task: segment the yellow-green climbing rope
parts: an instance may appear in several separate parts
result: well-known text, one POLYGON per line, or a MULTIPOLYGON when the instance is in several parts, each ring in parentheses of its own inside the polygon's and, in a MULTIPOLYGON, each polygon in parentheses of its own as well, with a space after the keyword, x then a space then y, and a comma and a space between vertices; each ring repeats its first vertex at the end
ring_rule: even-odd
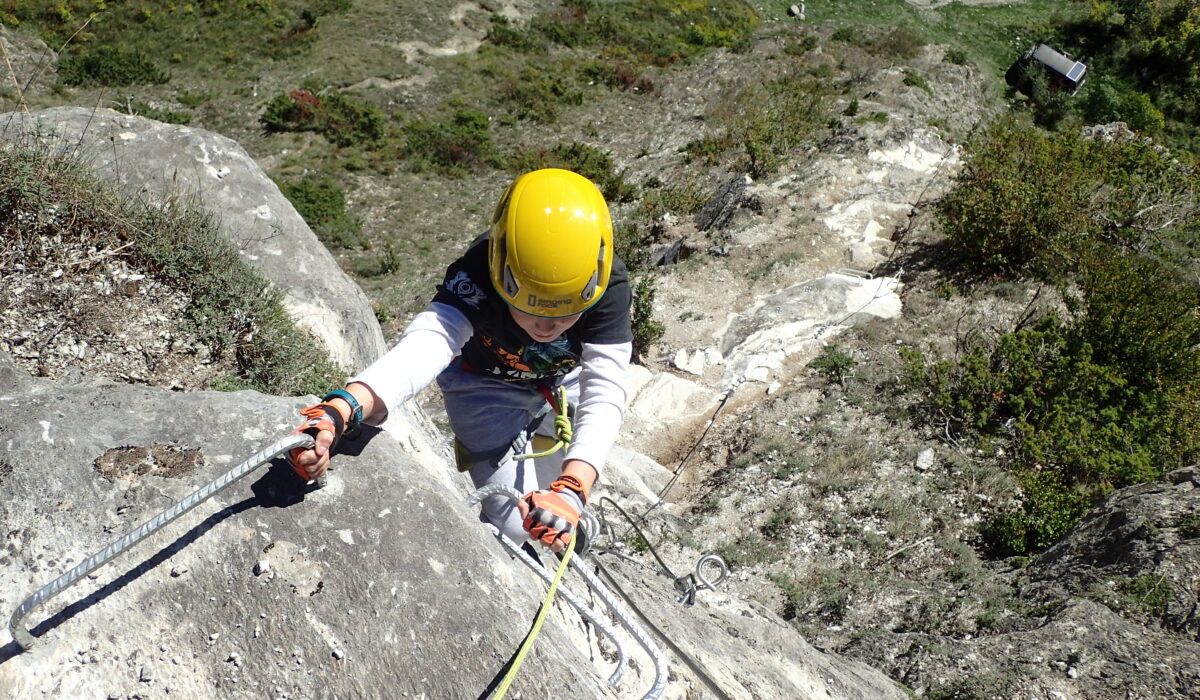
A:
POLYGON ((552 605, 558 585, 562 578, 569 562, 575 545, 575 539, 573 536, 565 549, 555 576, 550 585, 540 610, 530 631, 517 654, 512 665, 492 696, 492 700, 501 700, 504 696, 515 677, 525 657, 531 648, 552 605))

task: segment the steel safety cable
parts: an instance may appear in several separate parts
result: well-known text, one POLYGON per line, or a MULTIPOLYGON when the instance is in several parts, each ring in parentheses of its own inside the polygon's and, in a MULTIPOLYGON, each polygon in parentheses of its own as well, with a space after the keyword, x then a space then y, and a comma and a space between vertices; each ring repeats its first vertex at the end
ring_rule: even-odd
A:
MULTIPOLYGON (((563 587, 557 593, 579 612, 616 646, 618 659, 616 668, 607 681, 615 688, 623 675, 628 663, 628 655, 625 647, 613 628, 567 588, 563 587)), ((520 560, 546 583, 551 584, 552 576, 546 569, 519 546, 493 526, 488 525, 494 536, 512 555, 520 560)))
POLYGON ((102 549, 37 591, 18 606, 10 618, 9 629, 13 639, 23 651, 31 649, 37 641, 23 625, 24 619, 34 610, 93 571, 104 565, 148 536, 182 516, 220 491, 276 457, 293 449, 306 449, 314 444, 313 438, 306 434, 292 434, 277 441, 259 451, 248 459, 102 549))
MULTIPOLYGON (((668 671, 666 660, 659 648, 618 600, 584 567, 580 563, 585 557, 581 554, 573 559, 571 563, 597 595, 603 601, 620 623, 639 644, 654 663, 656 673, 654 685, 642 698, 642 700, 657 700, 665 687, 668 671)), ((520 500, 521 494, 511 487, 501 484, 489 484, 479 489, 468 499, 468 503, 476 503, 489 495, 502 495, 515 502, 520 500)))
POLYGON ((608 582, 610 587, 620 595, 628 606, 656 636, 666 644, 700 679, 720 700, 729 700, 730 697, 712 677, 700 662, 682 648, 663 630, 654 623, 620 585, 610 570, 598 558, 594 557, 589 560, 596 565, 598 571, 608 582))

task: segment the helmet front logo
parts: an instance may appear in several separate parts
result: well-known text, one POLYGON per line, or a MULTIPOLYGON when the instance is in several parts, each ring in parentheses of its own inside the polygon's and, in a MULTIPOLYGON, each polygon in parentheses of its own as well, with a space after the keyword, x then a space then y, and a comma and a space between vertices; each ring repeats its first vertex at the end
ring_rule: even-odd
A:
POLYGON ((539 297, 534 294, 529 294, 527 298, 527 303, 529 307, 556 309, 561 306, 572 304, 572 299, 548 299, 539 297))

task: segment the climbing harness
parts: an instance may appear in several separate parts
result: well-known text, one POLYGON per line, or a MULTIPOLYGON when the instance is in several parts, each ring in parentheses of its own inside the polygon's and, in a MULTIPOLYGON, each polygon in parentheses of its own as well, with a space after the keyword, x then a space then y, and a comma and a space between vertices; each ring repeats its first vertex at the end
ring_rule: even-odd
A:
MULTIPOLYGON (((655 668, 655 682, 649 691, 642 696, 642 700, 657 700, 665 689, 668 676, 667 662, 662 652, 626 609, 586 566, 587 552, 584 547, 569 560, 570 566, 582 576, 587 584, 605 604, 626 630, 634 638, 653 661, 655 668)), ((501 484, 488 484, 475 491, 466 501, 473 506, 489 496, 501 495, 517 503, 522 495, 514 488, 501 484)), ((504 547, 518 556, 527 566, 544 579, 548 576, 544 568, 493 525, 491 531, 504 547)), ((618 646, 619 661, 617 670, 609 679, 610 684, 615 685, 623 670, 626 656, 624 650, 608 627, 597 624, 598 628, 618 646)), ((595 623, 598 618, 587 606, 567 595, 563 588, 564 597, 590 621, 595 623)), ((598 527, 598 520, 588 514, 581 516, 580 531, 595 533, 598 527)), ((589 542, 592 537, 585 537, 589 542)))
POLYGON ((569 445, 573 436, 568 400, 565 387, 558 386, 557 397, 548 385, 538 385, 539 392, 546 398, 546 403, 532 418, 525 428, 518 433, 511 443, 494 449, 473 452, 467 449, 456 436, 453 440, 454 457, 459 472, 467 472, 476 462, 491 461, 498 465, 510 460, 519 461, 546 457, 569 445), (542 440, 552 440, 546 436, 539 435, 535 432, 547 414, 556 412, 555 421, 555 442, 548 446, 540 444, 542 440), (526 455, 522 453, 528 448, 534 450, 526 455))
MULTIPOLYGON (((528 459, 539 459, 550 455, 569 444, 573 436, 572 426, 568 413, 568 405, 566 389, 561 385, 557 387, 558 391, 557 401, 547 386, 542 385, 538 387, 545 397, 551 409, 556 412, 554 424, 557 442, 551 447, 545 450, 515 457, 517 461, 528 459)), ((534 441, 536 446, 536 435, 534 441)))
POLYGON ((293 449, 306 449, 314 445, 314 437, 303 433, 295 433, 279 440, 263 449, 248 459, 102 549, 37 591, 18 606, 10 618, 9 629, 13 639, 23 652, 33 648, 36 640, 24 625, 24 620, 33 610, 126 550, 194 508, 228 486, 246 476, 264 464, 293 449))

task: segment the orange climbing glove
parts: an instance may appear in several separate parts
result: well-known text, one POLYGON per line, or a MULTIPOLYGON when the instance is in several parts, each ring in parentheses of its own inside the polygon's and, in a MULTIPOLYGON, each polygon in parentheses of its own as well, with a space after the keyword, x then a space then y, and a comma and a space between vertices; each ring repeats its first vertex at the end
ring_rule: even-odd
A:
POLYGON ((586 502, 586 493, 578 479, 573 476, 564 474, 547 489, 528 493, 522 499, 528 507, 528 512, 523 522, 524 527, 532 537, 555 551, 560 551, 573 537, 586 502))
POLYGON ((335 405, 324 402, 303 409, 299 412, 305 419, 293 433, 305 433, 311 435, 317 443, 313 447, 305 449, 294 449, 288 452, 288 462, 299 476, 307 482, 323 475, 327 468, 330 454, 344 432, 346 419, 335 405), (331 437, 323 437, 326 433, 331 437))

